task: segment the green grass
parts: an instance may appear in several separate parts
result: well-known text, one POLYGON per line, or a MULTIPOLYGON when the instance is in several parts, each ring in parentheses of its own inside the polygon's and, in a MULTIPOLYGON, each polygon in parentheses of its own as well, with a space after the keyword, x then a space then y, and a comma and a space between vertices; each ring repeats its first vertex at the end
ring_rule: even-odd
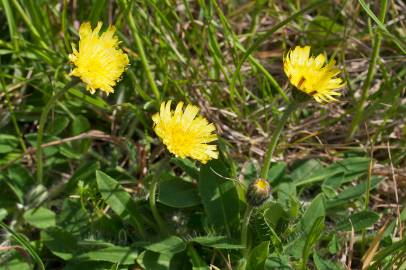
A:
POLYGON ((0 269, 210 269, 285 269, 360 269, 367 255, 372 258, 369 269, 406 269, 405 219, 406 156, 405 97, 406 81, 405 54, 406 46, 405 7, 402 1, 202 1, 126 1, 47 1, 1 0, 0 6, 0 148, 0 269), (130 57, 130 65, 112 95, 90 94, 80 82, 60 93, 71 81, 68 57, 78 40, 78 26, 85 21, 115 24, 123 49, 130 57), (165 148, 153 132, 151 116, 158 110, 161 102, 169 99, 199 105, 202 114, 215 124, 219 135, 220 158, 205 165, 189 160, 175 158, 165 148), (311 45, 313 54, 324 53, 335 58, 347 83, 338 102, 329 104, 308 103, 299 105, 284 125, 280 124, 292 95, 282 64, 283 54, 296 45, 311 45), (247 185, 261 175, 266 175, 272 186, 272 196, 263 206, 253 209, 249 222, 243 217, 248 204, 244 195, 247 185), (279 143, 272 145, 270 170, 261 169, 270 140, 283 127, 279 143), (377 250, 369 249, 378 242, 377 250))

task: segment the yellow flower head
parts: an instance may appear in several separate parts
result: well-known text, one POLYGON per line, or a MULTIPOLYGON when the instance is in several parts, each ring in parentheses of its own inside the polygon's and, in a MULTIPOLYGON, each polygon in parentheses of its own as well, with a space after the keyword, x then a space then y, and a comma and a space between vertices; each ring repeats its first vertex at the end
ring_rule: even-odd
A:
POLYGON ((258 192, 263 191, 267 191, 270 187, 269 188, 269 184, 266 180, 262 179, 258 179, 254 182, 254 186, 258 192))
POLYGON ((160 112, 155 114, 152 118, 154 125, 155 133, 162 139, 163 143, 167 146, 168 150, 176 156, 182 158, 189 157, 204 163, 211 159, 218 159, 218 154, 216 145, 207 144, 213 141, 217 140, 217 135, 213 133, 216 127, 201 116, 197 116, 199 111, 198 106, 188 105, 183 111, 183 102, 178 103, 174 112, 171 109, 171 101, 161 103, 160 112))
POLYGON ((115 30, 115 26, 109 26, 105 32, 99 35, 99 32, 102 26, 102 22, 98 22, 97 27, 92 31, 91 26, 89 22, 81 24, 79 31, 80 38, 79 47, 79 51, 73 48, 73 53, 69 55, 70 61, 76 66, 71 73, 71 75, 78 77, 87 85, 86 88, 88 90, 93 94, 97 88, 109 94, 114 91, 113 87, 119 79, 129 63, 128 56, 120 49, 118 47, 119 42, 116 36, 114 36, 115 30))
POLYGON ((330 60, 327 64, 326 57, 322 54, 320 54, 316 57, 310 56, 310 46, 301 47, 297 46, 292 50, 290 50, 284 58, 284 70, 292 85, 293 85, 298 89, 314 97, 314 98, 318 103, 336 101, 335 96, 340 96, 340 93, 334 91, 346 85, 345 84, 342 79, 335 77, 341 72, 335 65, 335 60, 330 60))

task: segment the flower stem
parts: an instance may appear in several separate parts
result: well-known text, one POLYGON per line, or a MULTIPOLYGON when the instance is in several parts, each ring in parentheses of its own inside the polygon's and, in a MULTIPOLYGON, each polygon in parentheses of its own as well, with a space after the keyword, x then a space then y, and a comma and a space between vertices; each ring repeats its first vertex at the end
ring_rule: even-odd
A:
POLYGON ((248 253, 246 252, 248 249, 247 243, 248 235, 248 227, 250 220, 251 215, 253 211, 253 206, 252 206, 249 204, 248 203, 244 214, 244 216, 241 231, 241 245, 244 246, 245 250, 244 254, 245 253, 248 253))
POLYGON ((74 78, 60 91, 51 97, 45 106, 42 112, 40 117, 37 135, 36 154, 36 175, 37 181, 40 185, 43 181, 43 153, 42 149, 43 137, 44 129, 47 118, 49 112, 52 107, 62 95, 79 82, 79 79, 74 78))
POLYGON ((274 131, 270 142, 265 156, 261 170, 260 177, 263 179, 267 179, 267 178, 272 157, 278 141, 282 130, 287 120, 292 112, 296 109, 297 105, 298 104, 294 101, 290 101, 292 102, 288 105, 288 107, 279 121, 275 130, 274 131))
POLYGON ((159 178, 157 176, 153 181, 149 194, 149 204, 154 218, 157 223, 160 230, 164 235, 168 235, 168 230, 165 224, 165 223, 160 215, 156 206, 156 196, 159 178))
MULTIPOLYGON (((382 37, 380 33, 378 27, 375 31, 375 35, 374 37, 372 54, 370 59, 366 78, 363 84, 361 91, 361 96, 355 110, 355 114, 351 124, 351 126, 349 134, 349 138, 352 138, 357 130, 362 119, 364 109, 364 105, 367 99, 368 95, 368 90, 370 87, 375 73, 376 65, 377 60, 379 56, 379 52, 381 44, 382 37)), ((384 23, 387 7, 387 0, 382 0, 380 8, 379 20, 384 23)))

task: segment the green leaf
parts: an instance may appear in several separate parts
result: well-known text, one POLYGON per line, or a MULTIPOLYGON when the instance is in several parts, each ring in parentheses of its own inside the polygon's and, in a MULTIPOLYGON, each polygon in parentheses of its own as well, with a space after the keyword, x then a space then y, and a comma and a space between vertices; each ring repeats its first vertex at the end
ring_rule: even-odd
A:
POLYGON ((127 205, 131 204, 132 199, 130 195, 126 192, 116 180, 112 178, 108 175, 101 171, 97 170, 96 173, 96 178, 98 186, 99 192, 101 193, 102 197, 106 202, 113 210, 117 214, 121 217, 127 218, 130 214, 128 211, 127 205))
POLYGON ((151 244, 146 245, 142 246, 146 249, 157 253, 174 254, 181 252, 186 249, 186 243, 180 238, 176 236, 171 236, 164 239, 151 244))
POLYGON ((309 255, 309 251, 314 241, 318 240, 316 239, 318 232, 314 231, 318 229, 325 224, 319 224, 324 221, 325 213, 325 209, 323 200, 323 196, 324 195, 320 194, 314 198, 310 205, 305 212, 300 221, 300 226, 296 227, 294 234, 297 238, 292 241, 289 245, 288 252, 296 258, 307 258, 309 255))
POLYGON ((0 208, 0 221, 1 221, 6 217, 8 213, 6 209, 2 208, 0 208))
POLYGON ((278 162, 276 163, 271 163, 271 165, 270 169, 268 173, 268 178, 271 184, 272 185, 276 185, 285 173, 286 169, 286 163, 284 162, 278 162))
POLYGON ((366 211, 366 210, 354 214, 350 216, 346 219, 338 223, 336 230, 341 231, 350 231, 353 225, 355 231, 357 232, 367 228, 375 224, 379 219, 379 215, 377 213, 370 211, 366 211))
POLYGON ((28 191, 31 187, 34 182, 33 178, 29 172, 26 168, 19 164, 16 164, 8 168, 8 175, 9 179, 13 182, 13 185, 18 187, 20 191, 24 193, 28 191))
MULTIPOLYGON (((335 207, 336 206, 341 205, 348 202, 349 200, 357 198, 362 196, 366 193, 367 185, 366 181, 364 181, 354 186, 350 186, 341 192, 335 197, 331 199, 327 202, 327 208, 335 207)), ((376 187, 383 178, 379 177, 373 176, 371 180, 371 187, 370 185, 371 190, 376 187)))
POLYGON ((332 262, 321 258, 317 253, 318 252, 314 252, 313 255, 313 259, 314 263, 316 266, 317 270, 338 270, 343 269, 339 267, 334 263, 332 262))
POLYGON ((288 256, 279 254, 272 253, 267 259, 265 265, 265 269, 292 270, 294 269, 290 266, 290 265, 288 256))
POLYGON ((91 126, 89 121, 86 117, 82 115, 79 115, 75 117, 72 124, 72 135, 78 135, 89 130, 91 126))
POLYGON ((12 153, 8 153, 4 155, 0 158, 0 165, 10 164, 10 162, 14 162, 18 159, 21 159, 21 154, 19 153, 14 152, 12 153))
POLYGON ((305 266, 311 252, 316 243, 321 236, 323 232, 324 228, 324 216, 319 216, 314 222, 311 229, 308 234, 303 248, 302 257, 302 261, 305 266))
POLYGON ((218 249, 241 249, 245 248, 240 243, 236 243, 235 240, 229 238, 225 236, 203 236, 199 237, 196 237, 191 240, 192 241, 200 244, 201 245, 218 249))
POLYGON ((25 200, 25 204, 29 206, 29 208, 35 209, 42 205, 49 197, 48 189, 44 186, 41 184, 37 184, 31 189, 26 193, 24 194, 25 200))
POLYGON ((305 181, 309 178, 316 172, 323 168, 322 163, 321 165, 320 161, 314 159, 310 159, 310 160, 301 161, 297 162, 299 164, 294 164, 295 168, 294 169, 290 175, 293 180, 296 184, 305 181))
POLYGON ((322 185, 327 185, 335 188, 341 186, 342 184, 350 182, 354 180, 367 173, 369 166, 370 162, 370 158, 366 157, 348 157, 348 158, 338 161, 325 168, 324 171, 328 174, 335 172, 336 174, 325 179, 322 185))
MULTIPOLYGON (((72 123, 72 136, 75 136, 85 132, 89 131, 91 127, 89 120, 84 116, 83 115, 79 115, 74 118, 74 119, 72 123)), ((73 148, 75 152, 84 153, 87 151, 91 144, 91 140, 89 139, 83 139, 81 140, 72 142, 72 148, 73 148)))
POLYGON ((322 191, 326 198, 334 198, 336 195, 336 189, 328 185, 322 185, 321 187, 322 191))
POLYGON ((260 244, 251 250, 248 257, 246 270, 264 270, 266 260, 268 256, 269 250, 269 241, 265 241, 260 244))
POLYGON ((31 270, 34 268, 26 262, 26 258, 23 258, 20 254, 19 258, 14 258, 10 260, 6 260, 2 261, 1 269, 8 270, 31 270))
POLYGON ((346 182, 352 181, 354 179, 367 172, 369 164, 370 159, 362 157, 350 157, 332 164, 329 166, 324 168, 315 166, 306 170, 307 174, 301 174, 302 177, 297 179, 293 178, 297 186, 307 185, 312 183, 324 181, 324 185, 329 185, 333 187, 337 187, 346 182))
POLYGON ((17 137, 11 135, 5 134, 0 134, 0 154, 2 154, 11 152, 15 152, 16 148, 18 148, 19 141, 17 137))
POLYGON ((271 227, 276 228, 277 225, 281 218, 286 218, 290 217, 288 215, 280 204, 276 203, 270 203, 268 207, 264 212, 264 217, 268 225, 273 226, 271 227))
POLYGON ((206 212, 208 216, 208 220, 213 226, 229 228, 231 224, 238 220, 239 210, 239 200, 237 192, 233 182, 223 177, 229 177, 227 169, 222 161, 218 160, 214 160, 209 162, 201 168, 198 186, 200 195, 206 212))
POLYGON ((187 182, 179 178, 175 177, 171 177, 170 179, 159 182, 159 196, 158 200, 163 204, 176 208, 183 208, 195 206, 200 204, 201 202, 196 185, 190 182, 187 182))
POLYGON ((331 254, 334 255, 338 253, 340 249, 340 247, 336 234, 333 234, 333 236, 330 241, 328 245, 328 249, 331 254))
POLYGON ((139 255, 137 259, 137 263, 140 264, 141 267, 146 270, 169 270, 171 260, 173 255, 172 254, 158 253, 153 252, 148 250, 143 252, 139 255))
POLYGON ((325 213, 325 209, 323 200, 323 196, 324 195, 320 194, 319 195, 315 197, 310 205, 304 214, 301 220, 301 227, 304 232, 309 233, 312 228, 314 223, 321 217, 323 217, 324 219, 325 213))
POLYGON ((111 263, 112 262, 98 261, 81 261, 71 260, 66 263, 66 264, 63 269, 64 270, 76 270, 80 269, 91 270, 129 270, 128 266, 116 267, 116 265, 111 263))
POLYGON ((77 241, 71 234, 58 227, 54 227, 41 231, 41 238, 44 243, 49 250, 55 255, 65 260, 69 260, 73 258, 75 254, 79 251, 77 241))
POLYGON ((91 217, 89 215, 83 208, 82 204, 77 200, 65 199, 62 205, 62 208, 57 216, 57 225, 61 227, 66 231, 74 235, 80 235, 89 231, 89 221, 91 217))
POLYGON ((64 131, 69 124, 69 119, 67 116, 57 115, 54 119, 50 121, 50 123, 46 125, 45 132, 45 133, 56 136, 57 135, 64 131))
POLYGON ((95 261, 104 261, 121 264, 125 265, 129 265, 134 264, 137 258, 138 254, 139 253, 135 250, 129 247, 112 246, 104 248, 98 250, 92 251, 76 256, 74 260, 95 261))
POLYGON ((56 222, 56 220, 55 222, 56 216, 54 212, 48 209, 42 207, 35 209, 31 209, 25 212, 24 215, 24 219, 31 225, 37 228, 44 229, 46 228, 55 226, 56 222))
POLYGON ((405 221, 406 219, 406 207, 404 208, 403 209, 401 213, 400 212, 400 217, 402 221, 405 221))
POLYGON ((24 197, 31 188, 34 182, 31 176, 27 170, 22 166, 19 164, 15 164, 10 167, 9 167, 7 172, 8 178, 5 178, 5 181, 9 187, 14 193, 17 197, 20 203, 23 203, 24 199, 24 197))
POLYGON ((290 182, 283 182, 276 187, 275 190, 277 194, 277 201, 285 210, 285 211, 289 212, 292 217, 295 217, 297 214, 297 203, 294 202, 298 200, 296 192, 296 188, 294 184, 290 182))
POLYGON ((131 197, 121 186, 118 182, 103 172, 98 170, 96 172, 96 178, 98 186, 99 191, 103 199, 111 208, 116 214, 125 220, 130 222, 136 226, 139 227, 137 208, 134 202, 131 197))

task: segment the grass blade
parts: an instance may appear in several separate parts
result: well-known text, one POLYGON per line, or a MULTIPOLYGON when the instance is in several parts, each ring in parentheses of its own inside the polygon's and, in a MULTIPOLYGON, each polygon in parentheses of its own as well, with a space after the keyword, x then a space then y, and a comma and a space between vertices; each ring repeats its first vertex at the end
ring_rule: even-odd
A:
POLYGON ((25 249, 31 256, 37 264, 39 269, 41 270, 45 270, 45 267, 41 259, 35 250, 27 240, 19 234, 15 232, 8 226, 5 223, 1 222, 0 223, 0 227, 1 227, 9 233, 10 233, 15 240, 16 241, 23 247, 25 248, 25 249))

